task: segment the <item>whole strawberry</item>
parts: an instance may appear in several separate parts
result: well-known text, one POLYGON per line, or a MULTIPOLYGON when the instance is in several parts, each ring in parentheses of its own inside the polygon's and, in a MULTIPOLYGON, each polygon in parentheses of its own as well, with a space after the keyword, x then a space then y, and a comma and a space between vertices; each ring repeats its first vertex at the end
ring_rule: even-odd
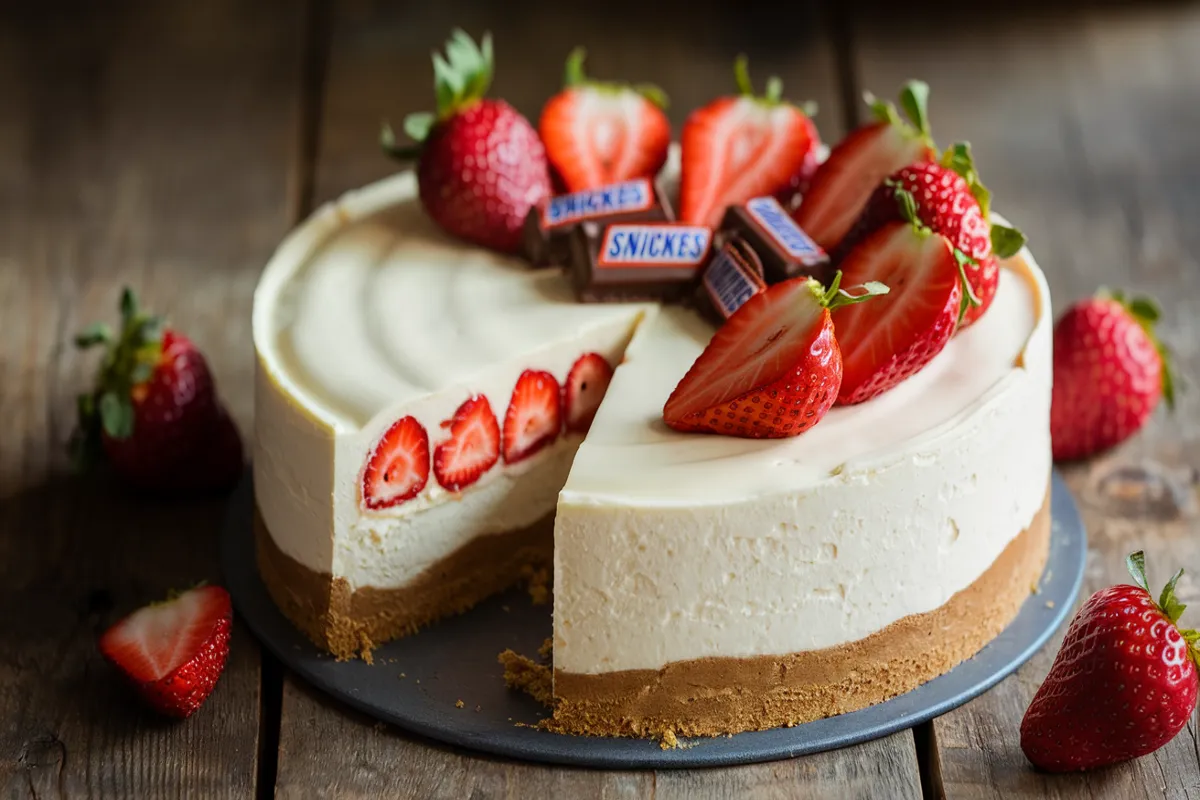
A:
POLYGON ((564 89, 549 99, 543 109, 539 123, 539 132, 552 168, 567 192, 576 192, 637 178, 654 178, 665 163, 671 138, 670 124, 663 110, 667 102, 666 95, 658 87, 647 84, 636 85, 590 80, 584 72, 585 49, 576 47, 568 57, 565 73, 564 89))
POLYGON ((185 718, 194 713, 210 695, 227 662, 232 622, 231 600, 225 589, 217 586, 201 586, 141 608, 118 622, 102 634, 98 644, 101 654, 122 673, 149 706, 167 716, 185 718))
POLYGON ((1165 745, 1184 728, 1197 703, 1196 641, 1200 633, 1176 627, 1184 606, 1175 599, 1174 590, 1182 569, 1167 584, 1156 604, 1150 594, 1144 572, 1144 554, 1139 551, 1129 556, 1126 563, 1137 586, 1117 585, 1093 594, 1073 620, 1050 671, 1027 710, 1020 726, 1021 746, 1027 758, 1038 768, 1058 772, 1088 770, 1143 756, 1165 745))
POLYGON ((417 174, 420 200, 428 214, 449 234, 502 252, 515 253, 521 244, 522 226, 531 207, 552 194, 545 151, 536 131, 522 115, 504 101, 484 98, 493 76, 493 57, 490 35, 484 34, 481 48, 464 32, 456 29, 446 46, 446 57, 433 54, 437 113, 414 113, 405 118, 404 129, 420 145, 416 148, 398 148, 390 127, 384 126, 382 142, 386 151, 400 159, 418 158, 417 174))
POLYGON ((232 488, 243 472, 243 452, 240 434, 217 398, 214 383, 205 358, 186 336, 165 326, 159 317, 142 312, 132 291, 125 289, 120 302, 121 326, 116 333, 104 324, 93 325, 76 337, 76 344, 83 349, 102 346, 105 350, 93 391, 78 397, 79 422, 72 444, 77 463, 84 465, 98 456, 106 458, 116 473, 130 484, 147 490, 200 491, 232 488))
POLYGON ((1094 297, 1079 302, 1066 311, 1055 327, 1053 350, 1053 384, 1051 418, 1052 449, 1055 460, 1080 459, 1117 445, 1138 431, 1148 420, 1162 397, 1171 408, 1174 403, 1174 383, 1167 352, 1153 331, 1160 317, 1159 307, 1150 297, 1131 297, 1102 290, 1094 297))
POLYGON ((827 290, 814 279, 797 278, 779 283, 749 299, 722 325, 671 394, 663 410, 664 423, 675 430, 751 438, 785 438, 799 435, 819 422, 837 399, 843 376, 842 358, 830 311, 888 293, 888 287, 876 282, 865 283, 853 292, 839 289, 842 278, 838 273, 827 290))
POLYGON ((1025 243, 1025 237, 1017 229, 989 222, 990 193, 979 180, 968 143, 957 143, 947 151, 940 162, 919 162, 904 167, 894 173, 876 189, 855 226, 839 246, 840 254, 848 252, 857 244, 883 225, 915 215, 925 226, 945 237, 965 257, 963 265, 967 281, 975 300, 959 322, 959 331, 985 314, 994 298, 999 282, 998 258, 1007 258, 1016 254, 1025 243))

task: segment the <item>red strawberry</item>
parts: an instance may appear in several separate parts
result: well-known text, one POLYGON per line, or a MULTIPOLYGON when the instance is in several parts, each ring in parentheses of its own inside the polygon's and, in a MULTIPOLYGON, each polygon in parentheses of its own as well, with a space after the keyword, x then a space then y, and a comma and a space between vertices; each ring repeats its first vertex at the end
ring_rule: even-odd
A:
POLYGON ((100 637, 98 645, 102 655, 125 675, 145 701, 154 709, 168 716, 186 719, 200 707, 212 691, 224 668, 228 656, 232 617, 230 597, 224 588, 216 586, 202 586, 139 609, 112 626, 100 637))
POLYGON ((567 192, 575 192, 641 177, 655 178, 665 162, 671 137, 670 124, 663 110, 668 100, 660 88, 646 84, 631 86, 627 84, 589 81, 583 71, 585 49, 576 47, 568 57, 565 73, 565 88, 546 103, 539 122, 539 131, 549 162, 567 192))
POLYGON ((1181 631, 1176 624, 1185 607, 1173 595, 1182 569, 1164 587, 1157 604, 1150 594, 1144 571, 1144 554, 1140 551, 1129 556, 1126 563, 1137 585, 1116 585, 1092 594, 1073 620, 1046 679, 1038 689, 1022 721, 1020 731, 1022 751, 1035 766, 1053 772, 1080 771, 1102 767, 1146 755, 1165 745, 1184 728, 1197 704, 1196 631, 1181 631))
POLYGON ((424 112, 409 115, 404 122, 405 132, 421 145, 416 149, 397 147, 390 127, 383 128, 382 143, 388 153, 405 161, 418 156, 417 174, 420 198, 426 211, 447 232, 462 239, 503 252, 516 252, 520 245, 524 220, 530 208, 552 193, 543 145, 530 123, 506 102, 484 98, 492 80, 493 62, 490 35, 485 34, 480 49, 463 30, 456 30, 446 46, 446 59, 436 53, 433 57, 437 100, 437 114, 424 112))
POLYGON ((547 371, 525 370, 518 379, 505 417, 502 437, 504 461, 508 464, 513 464, 531 456, 551 443, 558 437, 562 424, 560 390, 556 379, 547 371))
POLYGON ((1012 257, 1024 244, 1025 238, 1018 230, 1005 226, 988 224, 990 194, 979 180, 968 143, 957 143, 947 150, 940 163, 922 162, 901 168, 876 189, 855 226, 838 247, 843 252, 847 252, 868 235, 883 225, 915 216, 926 226, 945 237, 971 261, 963 263, 966 275, 978 304, 969 309, 960 324, 960 330, 982 316, 993 300, 999 281, 999 267, 996 259, 1012 257))
POLYGON ((156 491, 197 491, 231 488, 241 477, 243 460, 241 438, 217 398, 214 383, 205 358, 188 338, 173 329, 164 329, 161 318, 141 312, 133 292, 125 288, 120 302, 122 323, 117 335, 104 324, 94 324, 76 337, 78 347, 103 346, 105 353, 93 391, 78 397, 79 421, 72 443, 77 461, 83 463, 103 453, 118 475, 136 487, 156 491))
POLYGON ((563 405, 565 410, 566 426, 567 431, 585 433, 589 429, 613 375, 613 368, 603 356, 597 353, 586 353, 575 361, 570 370, 563 388, 563 405))
POLYGON ((434 452, 434 472, 439 484, 450 491, 459 491, 475 482, 497 462, 499 456, 500 434, 498 423, 486 397, 482 395, 475 395, 466 400, 455 412, 452 418, 443 422, 442 427, 450 430, 449 438, 439 444, 434 452))
POLYGON ((835 252, 838 245, 859 217, 872 193, 886 178, 897 170, 912 163, 936 160, 937 154, 930 136, 927 113, 928 85, 919 81, 910 81, 900 92, 901 106, 913 124, 905 122, 892 104, 866 97, 878 121, 856 130, 834 147, 828 158, 817 170, 799 208, 794 215, 798 224, 827 252, 835 252))
POLYGON ((1078 459, 1115 446, 1141 429, 1164 396, 1169 408, 1174 408, 1174 382, 1167 351, 1153 332, 1161 311, 1152 299, 1102 291, 1097 296, 1076 303, 1059 320, 1054 330, 1051 426, 1053 456, 1057 460, 1078 459))
POLYGON ((722 97, 691 113, 685 123, 681 139, 680 219, 685 222, 715 227, 719 224, 727 206, 765 195, 786 196, 812 175, 820 142, 816 127, 804 110, 782 99, 782 83, 778 77, 770 77, 764 97, 756 96, 749 78, 746 58, 742 55, 735 63, 735 74, 740 95, 722 97))
POLYGON ((377 443, 370 454, 363 472, 361 489, 363 505, 369 509, 378 510, 398 505, 415 497, 425 488, 429 474, 430 456, 428 436, 425 430, 414 417, 405 416, 393 423, 377 443))
POLYGON ((843 276, 836 276, 828 292, 815 279, 795 278, 775 285, 749 299, 718 331, 669 397, 663 412, 665 423, 676 430, 706 432, 748 438, 781 438, 799 435, 820 421, 836 399, 842 380, 842 361, 829 310, 887 293, 887 287, 874 283, 862 287, 865 291, 853 295, 838 288, 843 276))
POLYGON ((842 262, 843 280, 850 283, 878 280, 892 288, 887 298, 870 306, 841 308, 832 315, 842 355, 844 375, 837 403, 845 405, 863 402, 885 392, 920 370, 946 346, 965 308, 963 290, 965 280, 958 256, 945 238, 916 223, 900 222, 887 224, 855 248, 842 262))

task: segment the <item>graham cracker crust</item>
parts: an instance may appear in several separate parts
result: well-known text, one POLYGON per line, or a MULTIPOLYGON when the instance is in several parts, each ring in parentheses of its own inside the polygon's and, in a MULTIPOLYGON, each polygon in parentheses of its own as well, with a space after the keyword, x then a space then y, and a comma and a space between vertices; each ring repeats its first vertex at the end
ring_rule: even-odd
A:
POLYGON ((978 652, 1010 623, 1039 580, 1048 556, 1050 535, 1050 491, 1028 529, 1022 531, 976 581, 931 612, 908 616, 861 640, 824 650, 747 658, 708 658, 672 663, 660 670, 636 670, 596 674, 554 672, 554 715, 541 726, 562 733, 610 736, 709 736, 794 725, 867 707, 916 688, 978 652))
POLYGON ((284 615, 315 644, 343 660, 359 656, 370 662, 372 649, 380 643, 416 632, 419 628, 442 617, 466 611, 480 601, 524 580, 547 574, 542 569, 552 562, 553 513, 524 529, 477 537, 426 570, 405 587, 392 589, 365 587, 353 591, 346 580, 312 570, 280 551, 260 516, 256 511, 255 530, 258 570, 271 596, 284 615))

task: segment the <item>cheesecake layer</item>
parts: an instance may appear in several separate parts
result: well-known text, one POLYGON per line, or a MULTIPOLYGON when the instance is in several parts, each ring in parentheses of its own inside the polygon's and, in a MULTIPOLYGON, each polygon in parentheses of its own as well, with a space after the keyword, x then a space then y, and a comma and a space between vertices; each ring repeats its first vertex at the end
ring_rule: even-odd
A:
POLYGON ((798 724, 867 707, 910 690, 948 670, 980 650, 1012 621, 1040 578, 1048 553, 1050 534, 1049 494, 1044 492, 1044 501, 1029 525, 1007 544, 997 559, 978 578, 933 611, 906 616, 863 639, 820 650, 744 658, 712 657, 673 663, 656 670, 634 670, 596 674, 578 674, 555 669, 556 708, 550 728, 568 733, 613 736, 650 736, 670 731, 685 736, 706 736, 798 724))
POLYGON ((823 649, 863 639, 910 615, 932 612, 980 577, 1040 511, 1050 475, 1051 334, 1049 296, 1041 273, 1027 254, 1004 265, 994 305, 979 322, 955 337, 929 365, 894 389, 861 405, 833 408, 817 426, 793 439, 764 441, 676 433, 662 424, 661 407, 711 335, 702 321, 686 309, 666 308, 638 330, 560 494, 555 531, 554 668, 564 673, 595 674, 640 670, 711 657, 746 657, 823 649))
POLYGON ((501 459, 475 483, 458 492, 440 487, 432 470, 423 491, 409 501, 380 511, 364 507, 360 485, 365 463, 383 433, 400 417, 413 416, 427 432, 431 453, 448 435, 442 426, 468 397, 483 394, 501 426, 519 376, 527 369, 548 371, 561 383, 581 354, 594 352, 617 364, 639 320, 655 308, 646 304, 580 305, 557 270, 531 270, 524 263, 448 239, 420 210, 413 174, 405 173, 347 195, 321 209, 288 237, 267 266, 255 294, 254 333, 257 357, 254 475, 257 504, 280 551, 311 570, 343 578, 351 588, 400 588, 477 537, 525 528, 552 512, 581 436, 563 436, 536 455, 511 465, 501 459))
POLYGON ((255 531, 258 567, 266 587, 279 608, 311 641, 340 658, 369 657, 374 645, 414 632, 419 628, 439 618, 467 610, 480 601, 517 583, 530 566, 535 568, 551 564, 553 520, 549 517, 523 528, 502 533, 475 537, 399 588, 352 587, 346 579, 310 569, 282 551, 260 516, 256 514, 255 531))

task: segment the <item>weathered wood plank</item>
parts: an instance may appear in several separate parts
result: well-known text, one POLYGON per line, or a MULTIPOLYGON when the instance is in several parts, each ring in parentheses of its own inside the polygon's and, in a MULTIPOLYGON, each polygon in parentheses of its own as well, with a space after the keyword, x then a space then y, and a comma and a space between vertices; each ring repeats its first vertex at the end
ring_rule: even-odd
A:
MULTIPOLYGON (((1176 348, 1181 369, 1195 376, 1200 370, 1200 272, 1197 265, 1200 159, 1192 132, 1200 121, 1200 91, 1193 77, 1200 73, 1200 13, 1193 6, 1145 3, 1123 8, 1089 8, 1080 3, 1051 13, 1026 9, 1001 21, 984 13, 945 15, 937 32, 900 18, 875 5, 858 13, 856 65, 863 86, 883 95, 908 76, 924 77, 932 86, 932 122, 940 143, 969 138, 999 210, 1024 229, 1048 278, 1058 309, 1101 285, 1133 287, 1155 294, 1165 305, 1164 337, 1176 348)), ((1091 537, 1084 595, 1126 578, 1123 560, 1127 552, 1144 546, 1158 584, 1177 566, 1200 571, 1200 527, 1195 492, 1200 450, 1200 405, 1192 391, 1172 418, 1160 413, 1144 434, 1108 455, 1065 472, 1081 506, 1091 537)), ((983 697, 935 722, 935 769, 946 797, 1180 797, 1200 794, 1200 758, 1195 724, 1155 756, 1089 776, 1045 776, 1030 769, 1019 748, 1018 729, 1024 710, 1048 670, 1062 635, 1020 672, 983 697)), ((1192 580, 1181 589, 1186 601, 1200 598, 1200 584, 1192 580)))
POLYGON ((237 625, 228 668, 206 707, 185 723, 168 724, 143 711, 94 650, 96 633, 132 608, 201 579, 218 580, 217 537, 225 503, 220 499, 182 504, 153 503, 124 496, 109 484, 70 477, 63 447, 74 422, 74 395, 88 384, 96 363, 70 346, 73 332, 92 319, 113 319, 121 286, 128 284, 192 336, 209 356, 222 392, 244 431, 249 431, 251 403, 250 297, 259 267, 288 224, 289 182, 301 41, 300 8, 294 3, 203 2, 9 5, 0 17, 0 96, 5 110, 0 129, 0 314, 5 332, 0 347, 0 610, 0 792, 6 797, 254 796, 256 779, 260 669, 258 645, 237 625))
MULTIPOLYGON (((318 202, 396 170, 374 145, 380 120, 431 106, 429 51, 438 47, 452 28, 459 25, 474 35, 492 30, 498 67, 494 90, 532 118, 560 83, 563 58, 574 44, 589 47, 589 69, 596 75, 656 81, 672 96, 670 115, 677 131, 687 113, 716 95, 732 90, 732 59, 743 47, 749 51, 754 76, 779 73, 791 98, 817 100, 823 109, 817 119, 826 138, 840 135, 842 122, 832 46, 822 24, 767 30, 733 8, 709 2, 694 15, 679 15, 664 7, 624 2, 604 14, 575 11, 562 4, 526 1, 499 8, 483 2, 457 4, 453 12, 430 4, 400 12, 384 3, 344 2, 335 7, 315 188, 318 202)), ((864 747, 787 762, 699 772, 630 773, 553 768, 490 759, 420 741, 353 714, 288 678, 284 688, 277 789, 282 797, 389 795, 420 798, 477 796, 603 798, 643 797, 764 797, 873 796, 872 786, 888 787, 890 797, 919 797, 920 788, 911 734, 904 733, 864 747)))

